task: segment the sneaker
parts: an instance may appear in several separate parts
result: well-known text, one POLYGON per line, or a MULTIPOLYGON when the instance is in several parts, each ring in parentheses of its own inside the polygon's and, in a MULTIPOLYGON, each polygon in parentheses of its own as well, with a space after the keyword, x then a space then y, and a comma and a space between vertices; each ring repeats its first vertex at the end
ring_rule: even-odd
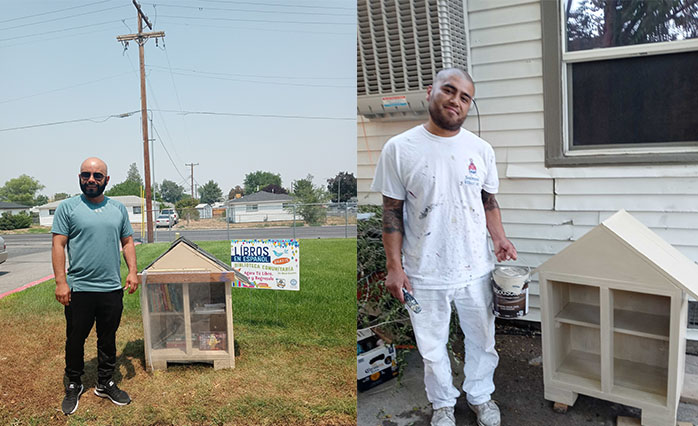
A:
POLYGON ((65 396, 62 403, 62 410, 64 414, 68 415, 73 414, 77 410, 79 402, 80 397, 84 391, 83 385, 74 382, 70 382, 65 390, 65 396))
POLYGON ((473 412, 477 415, 477 422, 478 426, 500 426, 500 411, 498 407, 494 401, 490 400, 482 404, 477 405, 467 404, 473 412))
POLYGON ((94 393, 98 396, 104 398, 109 398, 114 404, 123 406, 129 404, 131 400, 128 394, 124 391, 118 388, 113 380, 109 380, 108 384, 102 384, 98 383, 95 388, 94 393))
POLYGON ((454 407, 443 407, 433 411, 431 422, 431 426, 455 426, 454 407))

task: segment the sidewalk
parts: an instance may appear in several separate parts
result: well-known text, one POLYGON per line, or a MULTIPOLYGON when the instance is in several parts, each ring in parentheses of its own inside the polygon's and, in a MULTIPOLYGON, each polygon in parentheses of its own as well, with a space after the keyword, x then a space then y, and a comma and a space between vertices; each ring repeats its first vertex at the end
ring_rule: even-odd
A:
MULTIPOLYGON (((617 416, 623 416, 639 418, 641 411, 635 408, 581 395, 565 415, 556 413, 552 410, 552 403, 543 398, 543 368, 540 362, 541 348, 541 339, 539 334, 533 336, 501 334, 498 328, 497 346, 500 356, 500 362, 495 374, 496 390, 492 397, 500 407, 502 414, 502 425, 507 426, 615 426, 617 416)), ((423 382, 423 364, 418 351, 409 351, 403 377, 400 383, 394 379, 367 391, 359 393, 357 399, 358 410, 357 421, 358 426, 401 426, 405 425, 428 426, 430 422, 431 408, 426 398, 423 382)), ((692 402, 680 402, 677 420, 698 425, 698 357, 687 355, 686 385, 691 388, 692 396, 684 392, 684 399, 692 402)), ((461 395, 455 409, 456 423, 460 426, 476 425, 475 415, 468 408, 465 398, 461 395)), ((462 364, 454 364, 454 384, 459 388, 463 381, 462 364)))

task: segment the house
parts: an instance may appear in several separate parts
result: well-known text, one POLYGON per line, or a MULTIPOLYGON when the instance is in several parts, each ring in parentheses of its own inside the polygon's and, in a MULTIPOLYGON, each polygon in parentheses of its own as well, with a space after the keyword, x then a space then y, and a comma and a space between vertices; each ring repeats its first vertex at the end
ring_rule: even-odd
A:
POLYGON ((278 194, 261 191, 234 199, 228 201, 228 205, 229 213, 227 217, 230 222, 238 223, 247 222, 259 222, 290 221, 294 219, 293 208, 293 200, 291 196, 287 194, 278 194))
POLYGON ((202 219, 209 219, 213 217, 213 212, 211 204, 201 203, 195 206, 196 209, 199 213, 199 218, 202 219))
MULTIPOLYGON (((691 67, 698 61, 697 39, 578 50, 580 40, 562 41, 565 5, 578 3, 536 0, 456 1, 436 5, 433 12, 418 4, 413 12, 396 14, 395 10, 371 6, 359 1, 359 14, 369 18, 359 21, 358 60, 357 180, 359 204, 381 204, 381 196, 369 190, 382 145, 391 137, 426 121, 425 89, 432 81, 434 71, 447 66, 463 66, 474 78, 476 107, 472 107, 464 127, 488 141, 494 147, 500 184, 497 196, 505 229, 520 254, 516 264, 536 268, 608 218, 614 212, 623 208, 689 259, 698 262, 698 122, 696 97, 690 97, 692 104, 676 98, 698 90, 698 76, 691 67), (671 94, 658 105, 652 99, 664 97, 663 93, 671 94), (385 12, 387 19, 371 19, 385 12), (440 46, 433 57, 431 46, 440 46), (686 87, 673 87, 680 80, 686 87), (369 23, 382 22, 378 27, 369 23)), ((539 282, 533 281, 530 286, 530 312, 524 319, 540 321, 539 282)), ((688 340, 698 340, 698 303, 689 298, 688 340)))
MULTIPOLYGON (((124 204, 128 212, 130 223, 135 224, 145 223, 145 217, 142 212, 145 210, 145 199, 139 197, 137 196, 129 195, 127 196, 115 196, 109 197, 124 204)), ((54 213, 57 207, 64 200, 59 200, 42 205, 37 207, 39 214, 40 225, 45 226, 52 226, 54 213)), ((157 218, 157 210, 153 214, 153 219, 157 218)), ((152 207, 157 208, 157 203, 154 203, 152 207)))
POLYGON ((0 215, 8 211, 11 215, 15 215, 21 212, 29 213, 31 207, 11 202, 0 201, 0 215))

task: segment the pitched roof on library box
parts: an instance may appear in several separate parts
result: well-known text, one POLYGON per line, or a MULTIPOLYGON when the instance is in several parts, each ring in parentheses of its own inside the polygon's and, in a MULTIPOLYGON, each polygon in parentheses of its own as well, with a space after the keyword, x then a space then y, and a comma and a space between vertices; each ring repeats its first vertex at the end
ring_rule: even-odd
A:
POLYGON ((670 283, 698 299, 698 266, 676 249, 624 210, 620 210, 587 233, 577 241, 567 247, 540 266, 539 271, 631 282, 643 287, 656 288, 670 283))
POLYGON ((232 272, 237 280, 245 282, 249 282, 245 275, 237 271, 233 270, 231 266, 224 263, 211 254, 204 250, 194 243, 183 237, 178 237, 167 250, 142 270, 150 272, 232 272))

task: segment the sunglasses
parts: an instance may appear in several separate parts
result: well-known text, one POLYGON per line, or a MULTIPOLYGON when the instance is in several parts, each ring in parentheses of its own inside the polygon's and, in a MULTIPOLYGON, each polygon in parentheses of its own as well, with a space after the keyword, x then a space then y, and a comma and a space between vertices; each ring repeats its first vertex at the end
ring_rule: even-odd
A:
POLYGON ((105 175, 99 172, 92 173, 90 172, 85 171, 80 173, 80 177, 85 180, 87 180, 92 176, 93 176, 95 180, 100 181, 105 177, 105 175))

